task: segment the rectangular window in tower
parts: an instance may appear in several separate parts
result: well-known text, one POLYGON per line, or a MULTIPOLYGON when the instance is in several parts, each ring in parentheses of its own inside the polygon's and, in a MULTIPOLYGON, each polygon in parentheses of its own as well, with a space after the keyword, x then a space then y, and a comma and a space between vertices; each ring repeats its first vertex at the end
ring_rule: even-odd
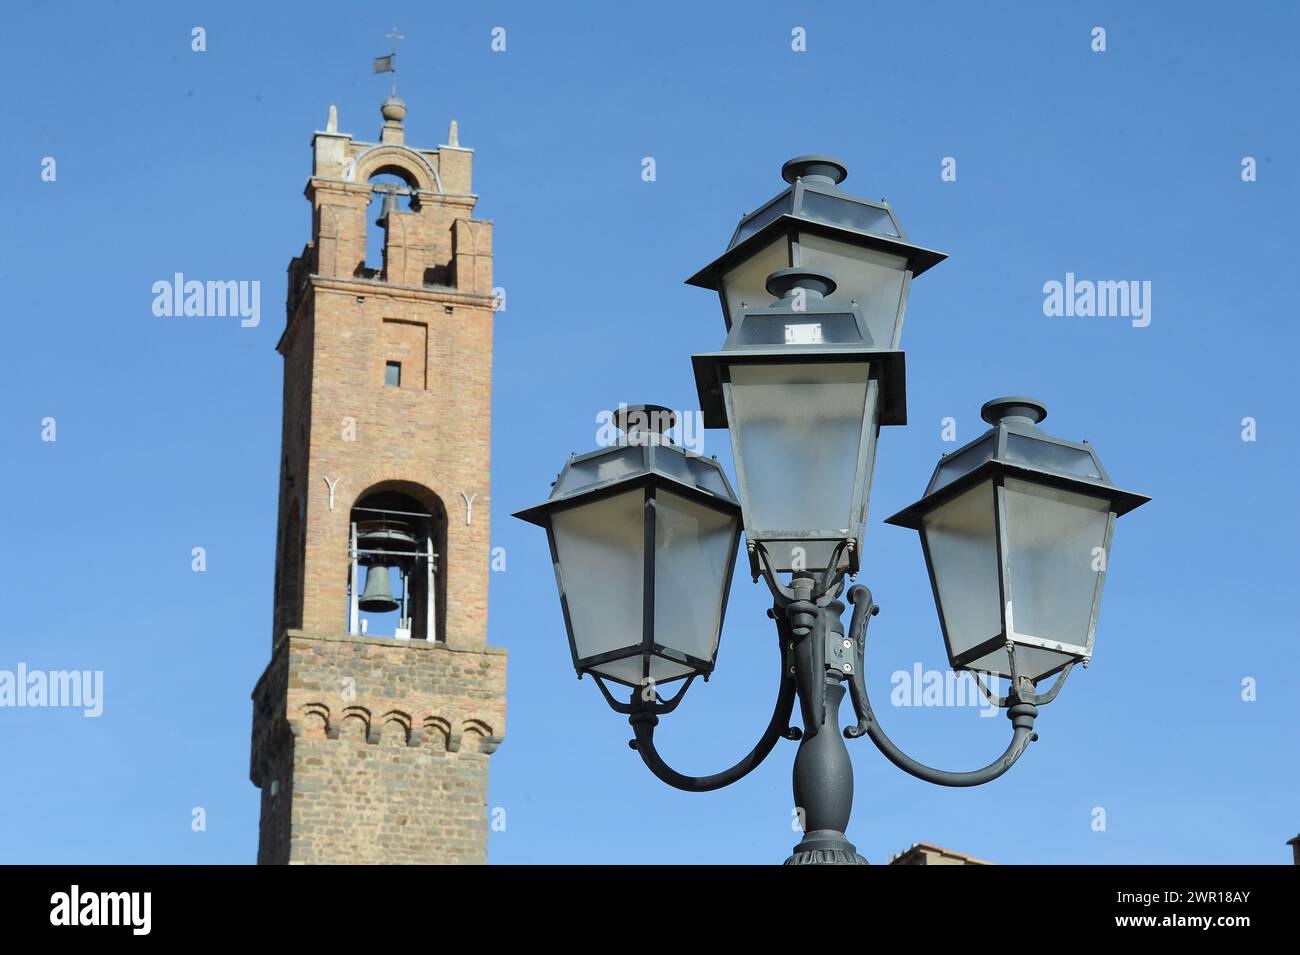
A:
POLYGON ((390 361, 386 363, 385 382, 385 386, 397 387, 401 386, 401 362, 390 361))
POLYGON ((428 341, 427 323, 394 318, 384 318, 378 339, 368 354, 383 367, 387 384, 400 387, 404 390, 424 391, 427 387, 428 341), (400 366, 400 384, 391 379, 394 364, 400 366))

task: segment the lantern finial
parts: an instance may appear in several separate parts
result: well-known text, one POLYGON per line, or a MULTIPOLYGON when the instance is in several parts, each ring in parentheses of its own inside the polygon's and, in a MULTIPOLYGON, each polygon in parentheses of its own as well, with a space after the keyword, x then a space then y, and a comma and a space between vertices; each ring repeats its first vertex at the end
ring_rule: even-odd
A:
POLYGON ((1035 426, 1045 419, 1047 415, 1046 405, 1036 399, 1020 396, 1011 396, 992 399, 981 407, 981 417, 988 423, 995 426, 1003 422, 1035 426))
POLYGON ((802 155, 789 160, 782 166, 782 178, 792 185, 797 179, 828 186, 836 186, 847 177, 847 168, 841 161, 825 155, 802 155))
POLYGON ((650 404, 628 405, 621 404, 614 415, 614 424, 629 436, 638 432, 647 432, 662 435, 673 428, 677 419, 675 412, 664 406, 650 404))

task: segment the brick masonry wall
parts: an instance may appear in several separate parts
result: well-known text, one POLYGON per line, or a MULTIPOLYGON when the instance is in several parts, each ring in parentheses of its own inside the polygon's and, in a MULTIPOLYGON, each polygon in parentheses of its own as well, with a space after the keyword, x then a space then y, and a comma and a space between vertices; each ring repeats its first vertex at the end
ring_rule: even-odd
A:
POLYGON ((445 640, 455 647, 480 647, 485 644, 490 545, 490 427, 492 316, 490 306, 421 292, 397 293, 380 287, 344 283, 316 288, 314 326, 315 346, 308 471, 303 480, 307 503, 302 628, 315 632, 330 632, 344 627, 350 509, 363 494, 381 482, 412 482, 435 497, 448 516, 446 553, 439 560, 446 573, 445 640), (409 352, 385 353, 385 318, 427 325, 426 389, 405 387, 413 379, 409 352), (387 358, 403 361, 403 388, 384 387, 383 370, 387 358), (326 478, 336 484, 332 511, 326 478))

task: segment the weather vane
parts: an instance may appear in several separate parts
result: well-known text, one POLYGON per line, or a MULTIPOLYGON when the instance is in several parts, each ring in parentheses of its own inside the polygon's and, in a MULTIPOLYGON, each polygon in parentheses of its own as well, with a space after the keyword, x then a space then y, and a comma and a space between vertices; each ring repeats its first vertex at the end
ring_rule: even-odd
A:
POLYGON ((376 74, 388 72, 393 74, 392 80, 391 95, 396 97, 396 73, 395 58, 397 54, 397 42, 405 37, 398 32, 398 28, 394 27, 391 33, 384 35, 392 41, 392 54, 374 58, 373 63, 373 72, 376 74))

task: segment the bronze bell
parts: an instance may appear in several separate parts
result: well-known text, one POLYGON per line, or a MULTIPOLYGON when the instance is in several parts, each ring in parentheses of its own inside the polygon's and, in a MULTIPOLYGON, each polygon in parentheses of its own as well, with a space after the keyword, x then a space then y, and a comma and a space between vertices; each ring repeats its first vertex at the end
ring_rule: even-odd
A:
POLYGON ((378 225, 384 225, 390 213, 397 211, 397 203, 396 196, 392 191, 385 192, 380 212, 374 223, 378 225))
POLYGON ((367 570, 365 588, 358 602, 359 609, 369 613, 386 613, 398 609, 399 605, 392 593, 389 567, 381 565, 372 565, 367 570))

